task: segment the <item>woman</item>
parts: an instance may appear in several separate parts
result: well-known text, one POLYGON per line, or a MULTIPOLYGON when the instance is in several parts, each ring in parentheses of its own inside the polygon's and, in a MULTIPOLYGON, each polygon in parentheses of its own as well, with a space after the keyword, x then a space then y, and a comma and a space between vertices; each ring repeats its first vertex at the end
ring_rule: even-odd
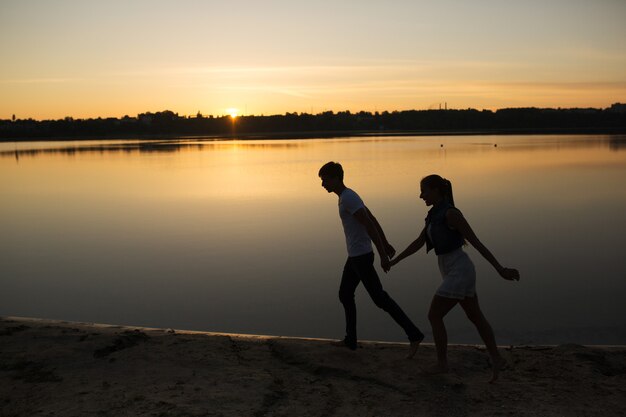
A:
POLYGON ((515 269, 503 268, 493 255, 479 240, 462 214, 454 205, 451 182, 437 175, 430 175, 422 179, 420 185, 421 191, 420 196, 427 206, 432 206, 426 218, 426 224, 419 237, 390 262, 392 266, 421 249, 425 243, 429 252, 434 247, 443 281, 432 300, 428 316, 432 329, 437 352, 437 364, 428 371, 434 374, 448 372, 447 351, 447 334, 443 319, 446 315, 457 303, 461 305, 470 321, 475 325, 491 357, 493 373, 490 382, 495 381, 501 368, 507 363, 498 352, 493 330, 481 311, 475 289, 475 271, 473 263, 462 248, 466 241, 476 248, 484 258, 492 264, 502 278, 509 280, 519 280, 519 272, 515 269))

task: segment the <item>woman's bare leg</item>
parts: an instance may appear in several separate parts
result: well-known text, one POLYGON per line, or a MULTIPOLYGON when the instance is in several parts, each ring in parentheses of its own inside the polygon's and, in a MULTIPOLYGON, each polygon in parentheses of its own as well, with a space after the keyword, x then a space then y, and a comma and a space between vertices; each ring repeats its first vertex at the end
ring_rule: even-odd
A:
POLYGON ((505 365, 506 361, 500 355, 498 351, 495 339, 495 336, 491 326, 480 309, 477 296, 468 298, 460 301, 460 303, 470 321, 475 325, 488 351, 492 361, 493 371, 492 379, 488 382, 493 382, 498 379, 499 370, 505 365))
POLYGON ((431 325, 437 352, 437 365, 433 368, 429 370, 429 373, 444 373, 448 371, 447 352, 447 333, 443 319, 452 308, 460 301, 435 295, 432 300, 428 316, 431 325))

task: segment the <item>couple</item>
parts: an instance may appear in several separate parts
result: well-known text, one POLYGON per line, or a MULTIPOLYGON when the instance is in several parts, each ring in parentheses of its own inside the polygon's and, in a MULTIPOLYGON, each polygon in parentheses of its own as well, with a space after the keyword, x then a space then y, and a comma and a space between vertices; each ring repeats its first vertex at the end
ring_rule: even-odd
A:
POLYGON ((337 162, 327 162, 319 171, 323 189, 339 195, 339 214, 343 225, 348 251, 348 258, 344 267, 338 296, 345 310, 346 324, 346 334, 344 339, 336 344, 353 350, 357 349, 355 290, 361 281, 375 304, 388 313, 404 330, 410 340, 409 359, 414 356, 424 336, 396 303, 384 290, 373 264, 374 258, 371 242, 376 246, 383 271, 388 272, 393 265, 416 252, 426 243, 427 251, 435 249, 443 281, 433 298, 428 315, 437 351, 437 363, 427 373, 444 373, 448 372, 447 351, 447 335, 443 318, 458 302, 478 331, 486 346, 491 358, 493 373, 491 381, 496 381, 499 371, 506 363, 498 352, 493 331, 480 309, 475 289, 475 272, 473 263, 462 248, 467 240, 489 261, 503 278, 509 280, 519 280, 518 270, 502 267, 493 255, 478 239, 459 210, 455 208, 450 182, 437 175, 430 175, 422 179, 420 196, 427 206, 432 206, 426 218, 426 225, 416 240, 394 259, 395 249, 389 244, 379 223, 357 193, 343 185, 343 167, 337 162))

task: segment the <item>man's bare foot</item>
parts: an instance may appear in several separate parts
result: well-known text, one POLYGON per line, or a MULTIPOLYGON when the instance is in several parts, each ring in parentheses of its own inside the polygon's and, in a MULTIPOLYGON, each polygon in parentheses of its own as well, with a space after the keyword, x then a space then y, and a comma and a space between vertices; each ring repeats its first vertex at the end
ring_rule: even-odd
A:
POLYGON ((447 365, 437 364, 430 367, 422 369, 422 372, 427 375, 436 375, 445 374, 449 372, 449 369, 447 365))
POLYGON ((423 341, 424 337, 423 334, 419 340, 412 341, 410 342, 409 351, 406 357, 406 359, 410 359, 414 357, 418 349, 420 344, 423 341))
POLYGON ((330 342, 331 345, 337 347, 347 348, 351 350, 356 350, 357 346, 356 342, 350 342, 345 339, 341 340, 339 340, 330 342))
POLYGON ((500 371, 506 368, 507 364, 506 360, 503 357, 499 356, 494 359, 492 359, 492 378, 487 382, 492 383, 493 383, 498 379, 500 371))
POLYGON ((420 344, 420 342, 416 341, 412 342, 410 342, 409 351, 406 357, 406 359, 412 359, 415 355, 416 354, 420 344))

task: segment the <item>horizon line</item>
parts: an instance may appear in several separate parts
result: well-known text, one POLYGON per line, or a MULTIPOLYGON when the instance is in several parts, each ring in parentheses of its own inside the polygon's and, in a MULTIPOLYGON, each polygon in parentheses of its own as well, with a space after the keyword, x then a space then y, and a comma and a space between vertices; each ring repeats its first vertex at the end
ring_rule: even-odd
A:
MULTIPOLYGON (((250 117, 270 117, 292 115, 292 114, 317 116, 330 112, 334 114, 343 113, 355 114, 364 113, 374 114, 429 111, 483 111, 496 112, 502 110, 516 110, 528 109, 551 110, 607 110, 617 106, 626 106, 626 102, 618 101, 606 107, 549 107, 527 106, 505 107, 494 109, 468 107, 466 108, 456 108, 448 107, 446 102, 436 103, 439 107, 435 108, 392 110, 364 110, 352 111, 348 109, 344 110, 335 110, 329 109, 314 113, 293 111, 295 112, 284 111, 284 113, 260 114, 238 114, 233 118, 250 117)), ((72 120, 114 119, 137 118, 141 115, 148 114, 156 114, 170 112, 181 118, 194 118, 199 116, 203 118, 219 118, 232 117, 232 115, 227 113, 217 114, 203 114, 200 110, 195 114, 187 114, 179 115, 179 112, 168 109, 153 111, 146 111, 138 113, 134 116, 127 114, 120 116, 99 116, 77 117, 69 115, 57 118, 47 118, 37 119, 32 117, 22 118, 17 118, 15 113, 10 118, 0 119, 0 121, 23 121, 30 120, 39 122, 71 119, 72 120)))

